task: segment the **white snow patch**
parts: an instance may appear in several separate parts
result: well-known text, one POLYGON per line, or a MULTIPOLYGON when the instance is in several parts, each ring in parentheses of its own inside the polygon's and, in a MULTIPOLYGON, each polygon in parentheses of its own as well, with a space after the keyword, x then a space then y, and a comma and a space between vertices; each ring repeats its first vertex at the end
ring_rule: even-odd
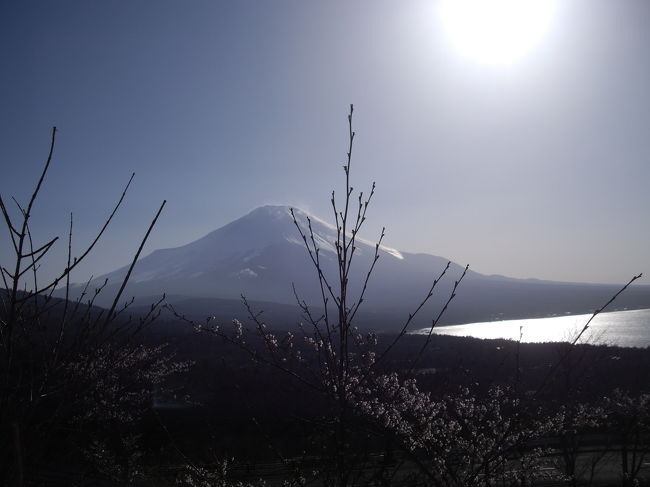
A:
POLYGON ((258 274, 254 271, 249 268, 245 268, 236 273, 237 278, 238 277, 251 278, 258 277, 258 274))
MULTIPOLYGON (((325 251, 336 252, 335 244, 315 232, 314 238, 318 247, 325 251)), ((397 250, 380 244, 380 250, 387 253, 400 260, 404 259, 403 255, 397 250)), ((286 241, 302 246, 304 246, 304 242, 299 238, 291 236, 285 236, 286 241)), ((376 243, 356 236, 356 241, 366 245, 374 249, 376 243)), ((348 234, 348 238, 352 238, 352 234, 348 234)), ((311 247, 310 237, 307 238, 311 247)))
POLYGON ((259 250, 255 250, 250 254, 246 256, 242 259, 245 262, 247 262, 256 257, 262 254, 260 252, 259 250))
POLYGON ((404 256, 397 250, 389 247, 381 246, 380 245, 380 249, 395 257, 400 260, 404 260, 404 256))
POLYGON ((155 278, 156 276, 156 272, 154 271, 143 271, 145 272, 138 273, 130 280, 133 282, 142 282, 151 280, 155 278))
POLYGON ((285 238, 287 242, 299 245, 301 246, 304 245, 303 241, 300 240, 296 237, 286 236, 285 238))
MULTIPOLYGON (((391 255, 400 260, 404 259, 403 255, 396 249, 392 248, 383 245, 379 245, 379 249, 391 255)), ((370 246, 374 248, 376 246, 376 242, 371 241, 357 237, 356 240, 370 246)))
MULTIPOLYGON (((314 239, 318 248, 319 248, 323 251, 327 251, 335 253, 336 251, 335 247, 333 243, 320 236, 319 234, 315 234, 314 239)), ((300 246, 304 247, 304 242, 301 238, 290 236, 285 236, 285 240, 290 243, 296 244, 300 246)), ((310 237, 308 237, 309 246, 312 247, 312 243, 310 237)))

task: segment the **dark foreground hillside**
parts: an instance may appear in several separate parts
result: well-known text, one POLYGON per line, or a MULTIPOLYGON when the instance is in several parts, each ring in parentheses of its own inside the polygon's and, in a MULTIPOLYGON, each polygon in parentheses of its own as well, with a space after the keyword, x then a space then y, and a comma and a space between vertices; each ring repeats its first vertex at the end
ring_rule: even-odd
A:
MULTIPOLYGON (((237 340, 228 339, 230 332, 200 331, 181 321, 159 320, 128 339, 129 354, 119 353, 120 341, 107 342, 94 353, 113 348, 115 355, 75 359, 58 372, 67 392, 67 404, 46 396, 35 402, 23 430, 42 440, 36 457, 24 459, 24 485, 135 485, 170 485, 231 486, 240 482, 257 484, 260 478, 272 485, 333 485, 341 452, 334 450, 340 425, 345 424, 345 464, 351 476, 348 485, 497 485, 560 485, 647 485, 650 474, 647 464, 650 447, 650 350, 580 345, 569 351, 569 344, 523 344, 507 341, 435 336, 421 354, 426 337, 404 335, 367 380, 367 388, 351 392, 349 409, 343 419, 333 414, 337 406, 325 389, 319 389, 319 365, 306 340, 296 340, 291 353, 301 352, 306 360, 292 367, 263 360, 267 342, 245 329, 237 340)), ((22 350, 20 358, 28 365, 34 353, 48 346, 52 337, 46 333, 42 341, 22 350)), ((368 347, 379 357, 396 336, 379 334, 377 345, 368 347)), ((10 449, 2 454, 3 469, 11 464, 13 456, 10 449)), ((19 383, 19 393, 31 394, 27 385, 19 383)), ((275 332, 280 342, 285 332, 275 332)))
MULTIPOLYGON (((278 459, 293 459, 291 465, 313 469, 322 468, 323 445, 327 442, 327 419, 331 406, 326 398, 285 373, 252 360, 248 354, 214 336, 189 332, 175 335, 173 343, 181 357, 197 361, 191 371, 179 379, 178 384, 190 398, 189 403, 178 402, 176 398, 159 398, 154 405, 145 432, 151 449, 155 444, 156 453, 150 452, 150 462, 172 466, 182 465, 186 456, 200 463, 211 465, 218 459, 234 459, 231 472, 235 479, 252 479, 269 474, 269 479, 292 476, 291 468, 278 459)), ((557 367, 569 344, 520 344, 508 341, 436 336, 413 372, 421 391, 429 392, 432 399, 439 400, 465 390, 478 401, 489 399, 495 386, 512 391, 521 400, 518 415, 552 415, 577 406, 602 411, 606 400, 620 390, 631 398, 647 393, 650 383, 650 354, 648 350, 586 345, 577 346, 557 367)), ((575 419, 569 444, 565 435, 552 430, 545 434, 546 462, 556 474, 555 481, 535 485, 566 485, 557 479, 566 475, 566 456, 581 451, 602 453, 602 473, 576 475, 576 486, 589 479, 597 485, 621 484, 621 441, 612 416, 606 421, 575 419)), ((361 419, 355 419, 358 423, 351 441, 357 460, 369 469, 387 455, 403 462, 403 471, 413 471, 412 481, 428 485, 410 459, 394 445, 387 449, 386 436, 361 419)), ((407 335, 391 355, 385 369, 405 376, 424 339, 407 335)), ((648 453, 649 432, 645 423, 632 431, 645 439, 633 454, 648 453)), ((644 463, 635 478, 644 485, 650 473, 644 463)), ((380 336, 380 343, 390 343, 392 336, 380 336)), ((577 462, 584 468, 585 458, 577 462)), ((644 415, 650 413, 646 403, 644 415)))

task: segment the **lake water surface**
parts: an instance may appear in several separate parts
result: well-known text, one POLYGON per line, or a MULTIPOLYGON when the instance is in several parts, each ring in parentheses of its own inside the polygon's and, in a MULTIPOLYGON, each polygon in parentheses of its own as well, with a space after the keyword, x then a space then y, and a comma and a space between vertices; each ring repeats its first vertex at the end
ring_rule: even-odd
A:
MULTIPOLYGON (((591 314, 577 315, 532 319, 508 320, 465 324, 461 325, 436 327, 435 333, 439 334, 457 336, 467 336, 485 339, 503 338, 514 340, 519 340, 521 332, 521 341, 531 343, 572 341, 577 335, 591 316, 591 314)), ((650 309, 624 311, 604 312, 596 316, 580 339, 579 343, 605 344, 626 347, 650 347, 650 309)), ((414 331, 419 334, 428 333, 429 329, 414 331)))

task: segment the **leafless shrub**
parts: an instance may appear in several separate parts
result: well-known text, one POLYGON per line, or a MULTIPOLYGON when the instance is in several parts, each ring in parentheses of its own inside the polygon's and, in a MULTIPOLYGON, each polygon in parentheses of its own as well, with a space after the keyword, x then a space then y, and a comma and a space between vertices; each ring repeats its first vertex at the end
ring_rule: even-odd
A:
POLYGON ((27 204, 23 206, 12 196, 17 212, 8 207, 6 200, 0 197, 0 208, 13 252, 12 264, 0 267, 4 289, 0 290, 0 484, 22 486, 38 470, 56 462, 72 461, 73 466, 80 461, 73 451, 65 452, 73 447, 95 461, 97 469, 105 472, 110 464, 124 486, 135 478, 136 436, 123 429, 142 415, 152 401, 150 387, 162 384, 169 375, 186 370, 188 364, 175 362, 163 347, 143 346, 134 340, 135 335, 158 316, 162 300, 153 304, 147 314, 136 318, 127 316, 131 301, 121 302, 124 288, 135 263, 164 206, 164 200, 151 222, 135 254, 128 272, 108 309, 97 308, 94 303, 106 284, 90 290, 90 279, 79 297, 72 301, 70 274, 93 250, 120 208, 132 180, 132 175, 111 212, 87 247, 75 257, 72 250, 73 220, 71 215, 67 238, 67 258, 58 274, 52 279, 42 280, 38 269, 60 238, 54 237, 41 244, 35 243, 32 237, 31 217, 53 158, 56 134, 54 127, 47 160, 27 204), (62 298, 54 298, 54 291, 62 289, 62 298), (119 448, 111 450, 110 442, 119 443, 119 448))

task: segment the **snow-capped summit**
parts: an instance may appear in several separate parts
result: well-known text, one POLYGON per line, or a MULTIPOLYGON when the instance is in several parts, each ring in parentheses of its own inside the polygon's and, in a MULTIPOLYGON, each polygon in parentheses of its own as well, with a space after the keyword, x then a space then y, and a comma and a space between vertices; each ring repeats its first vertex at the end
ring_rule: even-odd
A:
MULTIPOLYGON (((242 294, 252 301, 263 301, 287 304, 296 304, 292 283, 302 299, 317 306, 322 302, 318 276, 288 206, 262 206, 195 241, 179 247, 157 250, 137 262, 124 296, 146 297, 164 294, 195 298, 239 299, 242 294)), ((451 308, 446 314, 447 322, 487 321, 495 318, 544 316, 549 313, 584 313, 602 304, 616 291, 615 287, 525 280, 483 275, 470 270, 462 283, 451 308)), ((379 259, 364 297, 365 309, 372 312, 364 316, 370 327, 382 321, 398 327, 398 322, 418 305, 447 264, 447 259, 427 254, 411 254, 380 246, 379 259)), ((337 232, 335 226, 294 207, 294 216, 309 239, 308 218, 318 246, 321 268, 335 292, 338 287, 337 257, 335 251, 337 232)), ((354 302, 358 297, 375 252, 375 243, 358 239, 349 278, 349 302, 354 302)), ((451 263, 445 279, 438 283, 428 308, 421 313, 424 326, 448 298, 454 283, 464 271, 461 266, 451 263)), ((620 305, 635 308, 650 306, 650 287, 629 290, 619 301, 620 305)), ((109 287, 96 303, 103 304, 102 297, 111 295, 110 289, 119 285, 127 271, 127 266, 95 279, 97 284, 109 278, 109 287)))
MULTIPOLYGON (((294 298, 291 284, 296 283, 308 289, 313 287, 315 274, 299 231, 296 226, 289 206, 269 206, 257 207, 242 217, 188 244, 174 248, 156 250, 137 262, 130 280, 130 290, 137 294, 161 291, 205 296, 237 297, 244 293, 256 292, 258 299, 291 302, 294 298)), ((309 236, 308 223, 309 219, 325 268, 331 268, 336 263, 335 244, 337 237, 336 227, 298 208, 293 208, 293 214, 304 233, 309 236)), ((375 244, 358 238, 355 258, 359 261, 367 261, 374 254, 375 244)), ((383 260, 404 260, 403 255, 397 250, 382 246, 380 252, 383 260)), ((108 278, 111 283, 118 283, 126 273, 127 266, 98 278, 98 283, 108 278)))

